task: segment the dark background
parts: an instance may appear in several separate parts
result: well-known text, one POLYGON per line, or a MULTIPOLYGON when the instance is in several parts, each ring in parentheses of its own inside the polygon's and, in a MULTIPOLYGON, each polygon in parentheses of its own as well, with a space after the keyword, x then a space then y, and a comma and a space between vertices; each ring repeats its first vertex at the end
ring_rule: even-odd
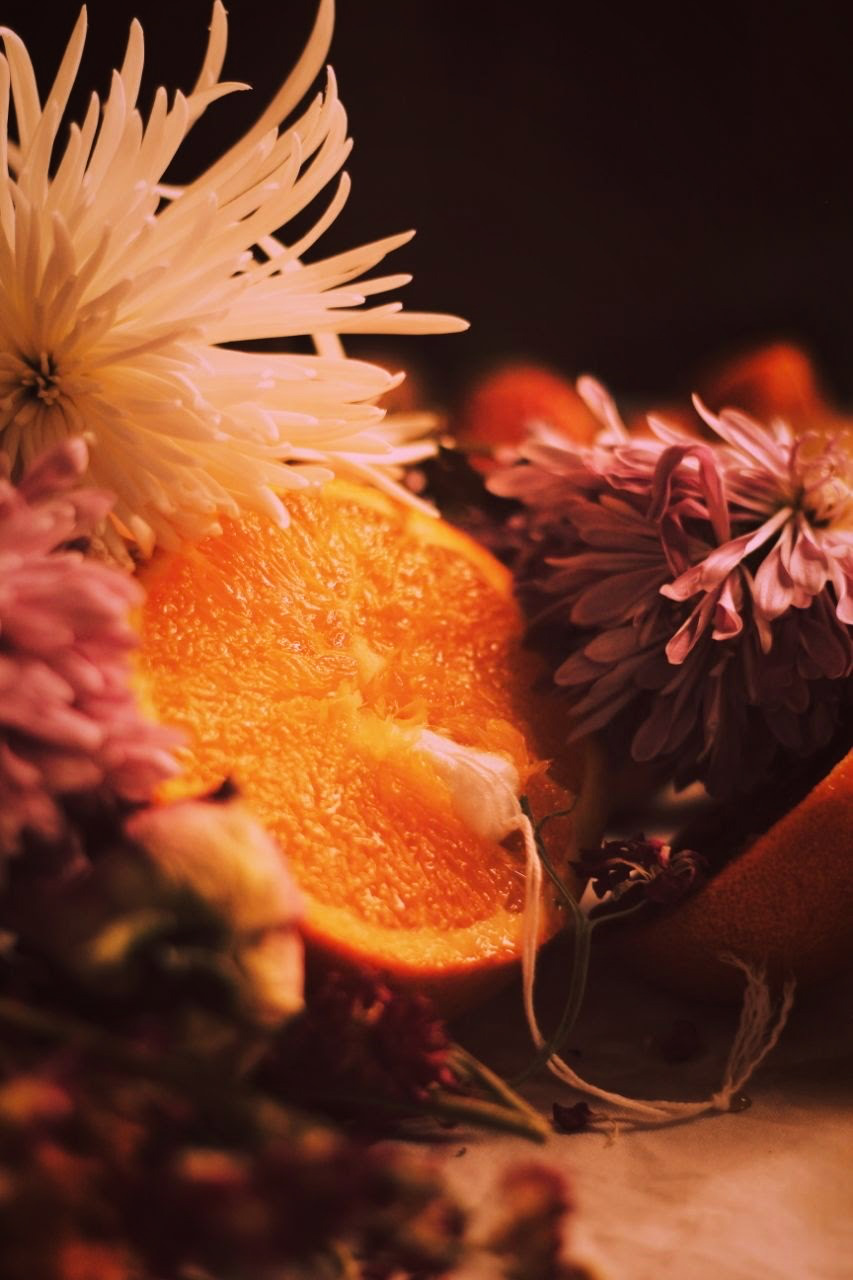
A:
MULTIPOLYGON (((749 0, 728 4, 586 4, 515 0, 341 0, 332 54, 356 147, 349 166, 355 190, 339 221, 316 255, 417 225, 418 239, 398 253, 392 269, 416 272, 404 296, 408 306, 457 311, 473 321, 469 335, 400 340, 400 360, 421 363, 447 395, 504 355, 535 357, 571 372, 592 369, 618 390, 665 394, 680 387, 703 361, 762 338, 789 337, 812 349, 835 395, 853 399, 853 109, 850 5, 749 0)), ((314 0, 231 0, 228 75, 253 82, 256 91, 217 103, 198 127, 175 179, 188 177, 251 122, 287 72, 310 27, 314 0)), ((130 16, 143 20, 147 51, 146 110, 154 84, 190 88, 202 55, 210 9, 208 0, 93 0, 82 83, 105 93, 109 68, 120 62, 130 16)), ((26 39, 45 85, 51 78, 79 7, 74 2, 0 4, 0 16, 26 39)))

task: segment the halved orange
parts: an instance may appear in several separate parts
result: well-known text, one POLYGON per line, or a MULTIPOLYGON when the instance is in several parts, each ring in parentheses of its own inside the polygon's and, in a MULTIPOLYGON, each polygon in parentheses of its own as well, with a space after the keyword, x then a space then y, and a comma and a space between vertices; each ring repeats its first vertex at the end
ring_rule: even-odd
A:
MULTIPOLYGON (((223 533, 177 552, 162 552, 141 575, 148 595, 141 621, 139 672, 157 717, 188 732, 179 791, 202 792, 232 776, 257 814, 278 838, 307 897, 307 934, 317 947, 362 964, 376 965, 445 999, 475 991, 481 978, 513 962, 519 954, 524 874, 519 851, 475 830, 461 814, 434 747, 467 748, 514 769, 540 814, 574 806, 571 819, 554 824, 553 853, 564 867, 579 845, 594 842, 600 820, 597 755, 588 747, 566 751, 552 777, 545 769, 561 738, 547 701, 531 691, 540 669, 521 644, 523 627, 507 572, 489 554, 451 526, 368 490, 339 483, 288 500, 292 524, 285 531, 258 515, 225 524, 223 533)), ((552 933, 561 921, 552 908, 545 928, 552 933)))
POLYGON ((732 954, 779 979, 793 974, 804 984, 825 979, 853 964, 853 876, 849 873, 853 851, 853 752, 849 752, 793 807, 754 839, 694 896, 675 907, 625 928, 621 939, 613 935, 614 945, 630 957, 632 965, 667 986, 694 996, 712 999, 736 997, 743 991, 743 975, 723 958, 732 954))

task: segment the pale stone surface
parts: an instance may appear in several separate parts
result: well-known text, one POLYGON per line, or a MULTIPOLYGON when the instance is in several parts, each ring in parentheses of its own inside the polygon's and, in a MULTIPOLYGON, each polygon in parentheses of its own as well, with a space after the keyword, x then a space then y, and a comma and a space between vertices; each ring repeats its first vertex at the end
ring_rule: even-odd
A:
MULTIPOLYGON (((823 989, 800 992, 781 1042, 747 1089, 753 1105, 738 1114, 711 1115, 664 1129, 554 1136, 543 1149, 518 1139, 485 1137, 454 1130, 440 1157, 457 1192, 473 1205, 485 1202, 503 1167, 512 1160, 545 1158, 570 1175, 579 1204, 573 1236, 579 1253, 599 1263, 603 1276, 618 1280, 852 1280, 853 1256, 853 974, 823 989)), ((571 1039, 572 1063, 589 1081, 639 1097, 697 1099, 709 1096, 717 1089, 738 1011, 697 1004, 654 990, 601 956, 596 962, 584 1013, 571 1039), (666 1063, 657 1044, 678 1017, 691 1019, 707 1047, 685 1064, 666 1063)), ((518 992, 515 988, 466 1018, 456 1033, 480 1056, 509 1075, 528 1059, 518 992)), ((553 1101, 572 1102, 577 1098, 556 1080, 541 1076, 524 1091, 547 1114, 553 1101)), ((557 1006, 562 955, 552 955, 542 981, 542 1021, 549 1026, 557 1006)))

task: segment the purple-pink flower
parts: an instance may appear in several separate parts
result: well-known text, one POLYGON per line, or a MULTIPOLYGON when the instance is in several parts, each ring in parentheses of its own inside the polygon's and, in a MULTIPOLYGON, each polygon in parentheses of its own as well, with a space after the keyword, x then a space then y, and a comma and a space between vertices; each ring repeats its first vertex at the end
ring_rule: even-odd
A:
MULTIPOLYGON (((706 557, 662 588, 663 594, 678 602, 700 597, 683 631, 691 632, 690 620, 699 612, 709 612, 708 599, 731 601, 739 598, 743 584, 750 592, 763 649, 768 652, 774 640, 768 624, 793 607, 806 611, 830 585, 838 620, 851 625, 853 618, 853 462, 834 441, 816 433, 795 436, 783 422, 764 427, 732 409, 714 416, 696 399, 696 410, 729 447, 723 449, 720 468, 722 488, 707 491, 709 515, 722 537, 706 557), (754 554, 760 559, 753 577, 748 564, 754 554)), ((736 634, 742 625, 737 611, 732 611, 728 622, 736 634)), ((677 662, 685 644, 673 640, 671 658, 677 662)), ((674 434, 662 424, 654 425, 664 441, 674 434)))
POLYGON ((0 477, 0 854, 17 851, 25 831, 53 841, 63 833, 62 797, 103 787, 127 802, 148 800, 155 785, 176 770, 168 750, 176 735, 141 718, 129 685, 129 655, 136 642, 128 611, 141 600, 141 588, 128 574, 85 557, 67 545, 87 535, 108 511, 113 499, 103 492, 75 487, 88 462, 85 443, 77 437, 44 454, 14 487, 5 468, 0 477))
POLYGON ((612 724, 627 736, 635 760, 667 759, 680 783, 699 778, 715 793, 726 794, 755 784, 781 751, 806 755, 829 742, 839 721, 853 663, 853 460, 837 441, 816 433, 795 436, 785 424, 763 425, 732 409, 715 416, 697 401, 697 410, 720 439, 712 444, 651 418, 654 438, 629 437, 607 392, 588 378, 578 386, 606 429, 591 448, 549 438, 528 441, 519 464, 492 477, 489 488, 525 503, 527 529, 546 554, 521 561, 526 584, 549 596, 547 612, 552 628, 563 623, 568 654, 557 666, 554 679, 571 693, 574 737, 612 724))

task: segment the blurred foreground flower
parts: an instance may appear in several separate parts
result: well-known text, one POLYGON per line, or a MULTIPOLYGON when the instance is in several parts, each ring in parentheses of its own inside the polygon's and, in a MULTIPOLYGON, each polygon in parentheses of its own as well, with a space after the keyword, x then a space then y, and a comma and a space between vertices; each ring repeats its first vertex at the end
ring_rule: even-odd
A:
POLYGON ((272 838, 237 800, 220 803, 198 800, 145 809, 133 815, 126 823, 127 834, 146 851, 167 883, 190 890, 219 915, 233 936, 232 948, 242 979, 244 1010, 263 1023, 276 1024, 302 1007, 303 971, 303 944, 296 927, 303 914, 303 899, 285 863, 284 854, 272 838))
POLYGON ((806 756, 829 742, 840 720, 845 680, 853 668, 853 458, 830 437, 819 433, 794 434, 781 423, 764 426, 731 409, 717 416, 696 405, 720 441, 709 445, 652 419, 653 439, 629 437, 609 396, 588 378, 578 386, 607 428, 591 448, 532 440, 521 450, 525 461, 490 480, 492 490, 524 502, 531 541, 546 552, 523 565, 526 577, 551 598, 547 616, 567 626, 570 655, 556 668, 555 679, 572 694, 575 737, 620 719, 635 761, 668 760, 681 784, 698 777, 715 793, 726 794, 755 785, 781 751, 806 756))
POLYGON ((0 448, 27 465, 46 445, 71 434, 92 433, 91 476, 119 496, 104 531, 116 555, 127 538, 148 554, 156 540, 167 544, 216 528, 218 514, 236 516, 244 506, 287 520, 277 492, 319 483, 342 471, 393 489, 400 466, 431 453, 431 445, 410 440, 425 427, 422 416, 383 424, 376 398, 400 381, 376 366, 345 358, 334 335, 346 332, 445 332, 467 327, 453 316, 402 314, 396 302, 365 309, 365 298, 407 283, 406 275, 355 281, 410 237, 404 233, 307 266, 301 260, 340 212, 350 188, 344 173, 326 210, 291 244, 279 242, 273 233, 306 209, 341 170, 351 147, 331 71, 326 91, 280 133, 321 69, 332 36, 333 2, 321 0, 314 30, 299 64, 249 132, 184 190, 162 186, 163 175, 191 127, 214 101, 246 85, 218 81, 226 50, 226 9, 215 0, 207 52, 194 89, 169 105, 160 87, 146 125, 136 107, 143 66, 143 30, 133 21, 124 62, 102 107, 94 94, 82 125, 73 124, 62 156, 52 154, 82 53, 87 25, 83 10, 43 108, 27 51, 17 35, 3 28, 7 58, 0 58, 0 109, 8 110, 10 89, 19 133, 0 169, 0 448), (318 355, 268 354, 232 349, 230 343, 313 335, 318 355))
POLYGON ((595 1280, 594 1274, 586 1265, 564 1261, 566 1219, 575 1211, 574 1197, 566 1181, 556 1169, 537 1163, 513 1165, 503 1176, 500 1190, 509 1208, 489 1242, 489 1248, 502 1261, 500 1275, 506 1280, 595 1280))
POLYGON ((238 1080, 205 1076, 196 1090, 189 1081, 148 1080, 68 1049, 42 1059, 38 1073, 9 1073, 0 1090, 0 1280, 156 1280, 203 1275, 248 1280, 368 1275, 354 1259, 368 1256, 377 1276, 447 1276, 465 1250, 466 1217, 432 1168, 406 1153, 356 1143, 322 1122, 252 1093, 238 1080))
MULTIPOLYGON (((484 1234, 479 1213, 470 1216, 432 1163, 389 1143, 362 1144, 324 1122, 248 1089, 244 1080, 201 1073, 200 1081, 136 1076, 96 1055, 65 1048, 43 1056, 38 1072, 10 1070, 0 1087, 0 1280, 181 1280, 196 1277, 236 1280, 318 1280, 343 1276, 370 1280, 427 1280, 475 1274, 514 1280, 594 1280, 595 1273, 581 1263, 564 1262, 575 1200, 562 1175, 540 1163, 524 1163, 507 1171, 485 1202, 491 1228, 484 1234)), ((23 1053, 20 1037, 12 1033, 8 1052, 23 1053)))
POLYGON ((393 989, 383 977, 365 972, 331 970, 323 975, 308 998, 305 1015, 286 1029, 271 1060, 264 1068, 264 1078, 273 1090, 303 1091, 310 1100, 342 1095, 416 1103, 426 1101, 434 1088, 456 1089, 460 1083, 452 1067, 452 1047, 448 1032, 425 996, 393 989))
POLYGON ((17 488, 0 477, 0 853, 15 852, 26 829, 48 840, 59 837, 64 826, 59 797, 102 787, 130 802, 146 801, 155 785, 176 770, 167 750, 176 735, 141 719, 128 684, 128 656, 136 641, 127 613, 142 595, 139 586, 125 573, 84 558, 79 551, 63 550, 63 544, 86 535, 111 506, 105 493, 72 488, 86 467, 86 445, 78 438, 52 449, 26 472, 17 488))
POLYGON ((5 977, 28 997, 37 992, 39 965, 27 964, 35 957, 65 978, 60 1010, 70 1014, 77 1001, 88 1014, 97 1005, 108 1021, 162 1047, 156 1026, 168 1027, 167 1038, 187 1056, 208 1060, 213 1052, 244 1053, 251 1039, 265 1038, 303 1008, 302 897, 289 872, 281 849, 238 800, 213 798, 138 809, 121 823, 112 823, 108 834, 85 831, 87 862, 60 881, 42 874, 39 859, 16 858, 0 898, 0 927, 16 940, 0 970, 0 990, 5 977))

